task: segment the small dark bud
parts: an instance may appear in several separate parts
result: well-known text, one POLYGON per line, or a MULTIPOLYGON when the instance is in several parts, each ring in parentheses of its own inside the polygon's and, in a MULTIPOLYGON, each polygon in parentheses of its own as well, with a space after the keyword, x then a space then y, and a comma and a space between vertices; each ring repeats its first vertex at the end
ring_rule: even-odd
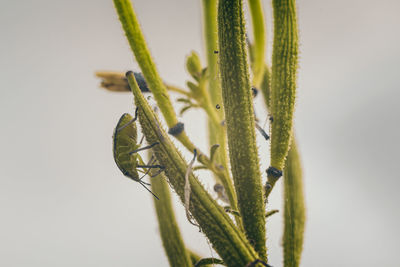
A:
POLYGON ((277 168, 270 166, 266 171, 266 174, 267 172, 268 176, 272 176, 276 178, 278 178, 282 176, 282 171, 277 169, 277 168))
POLYGON ((180 122, 177 123, 177 124, 168 130, 168 133, 171 135, 176 136, 183 132, 184 130, 184 124, 180 122))
POLYGON ((251 89, 252 91, 253 97, 256 97, 258 94, 258 89, 256 87, 252 87, 251 89))
POLYGON ((142 93, 146 92, 150 92, 150 89, 148 87, 144 77, 142 73, 136 72, 134 72, 134 75, 140 89, 142 93))
POLYGON ((218 54, 220 52, 218 50, 214 50, 214 54, 218 54))
POLYGON ((272 123, 273 121, 273 116, 271 114, 269 117, 270 122, 272 123))
POLYGON ((268 190, 270 190, 272 187, 270 183, 269 185, 268 181, 265 185, 265 189, 268 190))
POLYGON ((225 189, 224 188, 221 184, 217 183, 214 185, 214 191, 217 192, 221 192, 225 189))
POLYGON ((127 71, 125 75, 126 77, 134 73, 132 72, 134 71, 127 71))

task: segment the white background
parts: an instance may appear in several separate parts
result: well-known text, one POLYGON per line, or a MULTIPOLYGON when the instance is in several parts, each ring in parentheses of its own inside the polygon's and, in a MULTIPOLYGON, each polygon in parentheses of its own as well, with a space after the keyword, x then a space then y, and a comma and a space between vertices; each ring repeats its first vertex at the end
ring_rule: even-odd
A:
MULTIPOLYGON (((93 1, 3 1, 0 11, 0 76, 1 80, 0 111, 1 130, 0 153, 0 265, 9 267, 30 266, 168 266, 167 260, 161 247, 151 195, 138 185, 123 177, 113 162, 111 148, 113 128, 121 113, 133 111, 131 94, 113 94, 99 88, 93 73, 97 70, 138 70, 123 34, 111 0, 93 1)), ((395 0, 374 1, 370 0, 333 1, 299 0, 298 4, 301 45, 296 130, 303 159, 307 208, 307 223, 302 266, 398 266, 399 210, 399 141, 399 51, 400 31, 399 2, 395 0)), ((200 1, 153 1, 135 0, 134 4, 151 50, 163 79, 182 86, 188 77, 183 68, 185 56, 194 48, 203 56, 200 1)), ((210 249, 197 229, 187 223, 180 203, 176 202, 176 210, 186 243, 200 254, 210 256, 210 249)), ((273 216, 268 223, 268 244, 271 264, 276 267, 283 264, 280 243, 282 231, 281 213, 273 216)), ((182 118, 190 137, 203 149, 207 149, 204 118, 201 112, 191 111, 182 118)), ((260 155, 263 171, 268 165, 268 145, 260 140, 260 155)), ((280 183, 271 198, 271 208, 281 208, 280 183)), ((256 103, 259 117, 266 118, 260 96, 256 103)), ((263 1, 266 9, 270 10, 270 1, 263 1)), ((271 14, 269 10, 266 18, 271 22, 271 14)))

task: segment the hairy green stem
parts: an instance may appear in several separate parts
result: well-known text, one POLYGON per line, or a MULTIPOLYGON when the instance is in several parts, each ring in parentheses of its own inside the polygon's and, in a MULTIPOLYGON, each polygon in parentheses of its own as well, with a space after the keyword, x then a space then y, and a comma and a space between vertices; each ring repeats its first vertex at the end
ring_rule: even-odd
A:
MULTIPOLYGON (((218 58, 218 54, 214 53, 218 50, 217 13, 217 0, 203 0, 203 11, 204 27, 205 45, 209 78, 208 79, 208 90, 212 107, 218 105, 222 106, 221 86, 219 77, 218 58)), ((226 175, 227 179, 221 181, 224 187, 230 202, 232 209, 237 210, 237 199, 232 182, 232 179, 229 174, 226 144, 226 129, 220 124, 224 117, 223 109, 218 109, 217 116, 218 114, 218 123, 216 123, 209 118, 208 123, 209 141, 209 145, 219 144, 220 146, 215 158, 216 158, 216 162, 220 163, 226 171, 226 175)), ((236 218, 237 223, 241 226, 241 218, 236 218)), ((220 180, 217 176, 216 180, 220 180)))
MULTIPOLYGON (((293 118, 296 90, 296 79, 298 63, 298 35, 295 0, 273 0, 274 18, 274 37, 272 61, 271 96, 271 111, 273 118, 273 122, 271 128, 271 167, 281 171, 283 170, 285 161, 290 145, 292 137, 293 118)), ((277 180, 279 179, 279 175, 272 175, 268 174, 268 186, 266 189, 266 195, 268 196, 277 180)))
POLYGON ((219 0, 218 30, 219 36, 220 66, 222 85, 222 93, 226 118, 227 131, 231 168, 238 200, 239 211, 241 215, 245 231, 248 239, 252 241, 257 252, 261 255, 262 259, 266 260, 266 254, 265 211, 259 166, 258 152, 256 145, 254 114, 250 86, 246 51, 247 51, 245 39, 245 25, 241 0, 219 0))
POLYGON ((303 241, 305 221, 305 209, 302 176, 302 172, 300 159, 296 144, 294 141, 293 141, 286 160, 285 170, 283 179, 284 187, 284 229, 283 240, 284 262, 284 267, 298 267, 300 264, 301 255, 303 246, 303 241))
POLYGON ((252 22, 254 41, 252 45, 253 59, 252 65, 253 75, 253 80, 252 85, 258 88, 263 78, 264 70, 265 55, 266 39, 266 35, 264 14, 262 5, 260 0, 248 0, 249 4, 252 22))
MULTIPOLYGON (((226 213, 208 193, 194 175, 190 172, 189 179, 191 189, 190 200, 190 212, 210 241, 214 248, 228 266, 245 266, 259 257, 245 237, 238 229, 226 213)), ((165 172, 169 182, 183 203, 184 201, 184 194, 185 176, 188 166, 183 158, 162 128, 156 116, 140 91, 132 72, 128 72, 127 76, 129 84, 135 97, 135 101, 138 111, 139 121, 148 144, 158 143, 152 149, 159 163, 165 167, 165 172)))
POLYGON ((266 64, 264 67, 264 73, 262 81, 260 87, 262 93, 264 97, 264 101, 268 110, 270 110, 270 102, 271 84, 271 73, 270 69, 266 64))
MULTIPOLYGON (((153 94, 169 128, 177 127, 178 121, 176 115, 171 103, 168 92, 159 75, 155 65, 148 49, 137 18, 132 6, 129 0, 114 0, 114 4, 115 6, 125 33, 132 50, 146 80, 150 89, 153 94)), ((229 178, 224 170, 221 170, 217 164, 212 163, 205 154, 201 153, 189 139, 184 130, 174 136, 190 151, 198 150, 199 154, 198 158, 201 163, 205 165, 218 176, 223 181, 227 181, 229 178)))
POLYGON ((114 4, 119 16, 120 20, 129 43, 137 61, 141 69, 147 83, 154 96, 163 115, 169 127, 173 127, 178 122, 167 90, 163 83, 161 78, 157 71, 156 66, 152 58, 141 30, 137 17, 129 0, 114 0, 114 4))
MULTIPOLYGON (((285 171, 283 176, 284 190, 284 232, 283 239, 284 261, 284 267, 299 267, 301 255, 302 251, 305 220, 305 205, 303 189, 302 172, 300 159, 300 155, 297 149, 297 143, 295 137, 293 137, 291 148, 289 150, 285 165, 285 171)), ((270 75, 268 67, 266 65, 261 90, 263 94, 267 109, 270 109, 270 75)))
MULTIPOLYGON (((160 199, 153 198, 157 216, 160 233, 164 249, 168 258, 170 266, 193 266, 189 253, 185 247, 185 245, 180 233, 178 225, 175 218, 171 200, 170 190, 164 174, 160 173, 157 177, 151 179, 151 187, 153 191, 160 199)), ((156 173, 158 171, 151 171, 150 174, 156 173)))

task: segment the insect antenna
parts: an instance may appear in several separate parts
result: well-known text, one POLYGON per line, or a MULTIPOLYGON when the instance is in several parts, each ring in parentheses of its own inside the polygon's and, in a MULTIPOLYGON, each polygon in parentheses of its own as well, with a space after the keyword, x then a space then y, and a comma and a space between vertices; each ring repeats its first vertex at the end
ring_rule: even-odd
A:
POLYGON ((149 192, 158 200, 160 199, 147 187, 146 186, 144 182, 140 181, 138 182, 149 192))
POLYGON ((130 121, 116 130, 118 132, 122 130, 137 120, 138 114, 138 106, 135 111, 135 117, 130 121))

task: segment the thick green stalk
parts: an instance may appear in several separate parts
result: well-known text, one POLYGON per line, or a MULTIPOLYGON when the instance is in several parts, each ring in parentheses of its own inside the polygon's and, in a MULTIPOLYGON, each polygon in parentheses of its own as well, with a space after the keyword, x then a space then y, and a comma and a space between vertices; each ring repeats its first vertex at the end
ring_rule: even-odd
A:
MULTIPOLYGON (((280 172, 283 170, 285 161, 290 145, 292 137, 292 127, 296 90, 296 79, 298 63, 298 33, 295 0, 273 0, 274 18, 274 37, 272 61, 271 100, 271 111, 273 118, 273 122, 271 128, 271 167, 280 172)), ((274 174, 271 171, 268 175, 268 186, 266 192, 268 196, 280 175, 274 174)))
POLYGON ((293 141, 286 160, 285 170, 283 179, 284 187, 284 229, 283 240, 284 262, 284 267, 298 267, 300 264, 301 255, 303 246, 303 242, 305 219, 305 209, 302 179, 302 173, 301 164, 298 151, 297 150, 296 143, 293 141))
MULTIPOLYGON (((218 54, 214 54, 218 49, 217 15, 217 0, 203 0, 204 35, 205 39, 205 45, 209 78, 208 81, 208 92, 210 96, 211 103, 214 108, 217 105, 222 106, 221 86, 220 84, 218 62, 218 54)), ((237 210, 237 199, 232 182, 232 179, 229 174, 226 144, 226 129, 220 124, 224 117, 223 109, 218 109, 217 115, 218 113, 219 122, 217 124, 210 119, 208 121, 209 141, 209 145, 219 144, 220 146, 216 155, 216 162, 220 163, 225 168, 228 179, 221 181, 229 198, 232 209, 237 210)), ((240 223, 240 219, 238 217, 236 222, 240 223)), ((220 180, 217 176, 216 180, 220 180)))
POLYGON ((258 152, 256 145, 254 114, 250 86, 246 51, 247 51, 245 39, 245 25, 243 13, 242 0, 219 0, 218 30, 219 34, 220 67, 222 84, 222 93, 226 118, 227 131, 231 168, 238 200, 239 211, 242 217, 243 225, 248 239, 252 241, 257 252, 266 260, 266 254, 265 211, 259 166, 258 152))
POLYGON ((253 74, 253 80, 252 85, 258 88, 263 78, 265 57, 266 37, 265 22, 263 8, 260 0, 248 0, 249 4, 252 22, 253 29, 254 43, 252 44, 253 60, 252 66, 253 74))
MULTIPOLYGON (((302 251, 305 220, 305 205, 303 189, 302 172, 300 157, 298 152, 296 139, 293 137, 291 148, 289 150, 285 165, 285 170, 283 179, 284 187, 284 233, 283 238, 284 260, 284 267, 298 267, 299 265, 302 251)), ((266 65, 265 70, 264 77, 261 88, 267 108, 270 109, 270 103, 269 99, 270 95, 270 75, 268 67, 266 65)))
POLYGON ((271 80, 271 73, 269 68, 266 64, 264 67, 264 73, 262 81, 260 87, 262 93, 264 98, 264 101, 268 110, 270 110, 270 102, 271 80))
MULTIPOLYGON (((125 33, 132 50, 151 91, 170 129, 175 129, 176 133, 174 135, 190 152, 197 148, 190 140, 183 129, 183 124, 179 125, 176 115, 169 97, 168 92, 158 72, 148 49, 137 18, 132 6, 129 0, 114 0, 114 4, 125 33)), ((217 165, 212 163, 205 154, 201 153, 198 149, 199 154, 198 158, 201 163, 205 165, 218 176, 223 181, 227 181, 229 178, 224 170, 221 170, 217 165)))
MULTIPOLYGON (((193 266, 188 250, 185 247, 185 245, 180 233, 179 228, 174 215, 174 211, 172 206, 169 186, 163 173, 160 173, 157 177, 151 180, 151 186, 152 190, 160 199, 153 198, 157 216, 160 233, 164 249, 168 258, 170 266, 185 266, 189 267, 193 266)), ((150 173, 154 174, 156 171, 150 173)))
MULTIPOLYGON (((189 179, 191 191, 189 208, 192 215, 208 238, 216 251, 229 266, 244 266, 258 258, 257 254, 247 240, 242 232, 240 232, 226 213, 208 193, 194 175, 190 172, 189 179)), ((132 72, 128 72, 127 76, 129 84, 135 97, 135 102, 138 109, 139 120, 144 134, 148 143, 152 144, 157 143, 152 149, 158 162, 165 167, 165 173, 170 184, 184 203, 184 198, 185 176, 188 166, 183 158, 162 128, 156 116, 140 91, 132 72)))

